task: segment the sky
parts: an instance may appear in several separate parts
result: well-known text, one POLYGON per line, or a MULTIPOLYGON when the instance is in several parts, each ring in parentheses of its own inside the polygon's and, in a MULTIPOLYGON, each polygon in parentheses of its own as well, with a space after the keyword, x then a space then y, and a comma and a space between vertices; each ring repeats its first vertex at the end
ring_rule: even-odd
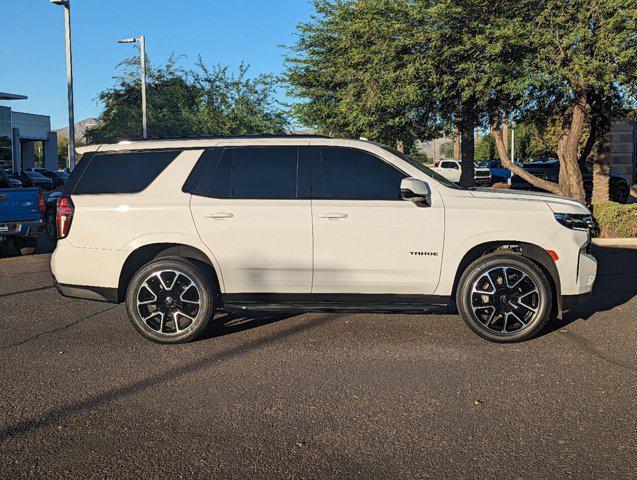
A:
MULTIPOLYGON (((71 11, 73 50, 75 121, 98 116, 101 110, 95 99, 99 92, 112 86, 117 64, 135 53, 133 45, 116 44, 117 39, 146 35, 147 53, 152 63, 163 63, 173 52, 187 57, 180 62, 184 66, 192 65, 200 53, 206 64, 221 64, 236 68, 243 60, 251 66, 250 75, 282 72, 284 49, 279 46, 293 43, 296 24, 309 18, 313 8, 308 0, 71 0, 71 11)), ((52 128, 57 129, 68 125, 63 8, 44 0, 1 0, 2 38, 0 42, 0 91, 29 96, 28 100, 0 101, 0 105, 6 105, 17 111, 50 115, 52 128)))

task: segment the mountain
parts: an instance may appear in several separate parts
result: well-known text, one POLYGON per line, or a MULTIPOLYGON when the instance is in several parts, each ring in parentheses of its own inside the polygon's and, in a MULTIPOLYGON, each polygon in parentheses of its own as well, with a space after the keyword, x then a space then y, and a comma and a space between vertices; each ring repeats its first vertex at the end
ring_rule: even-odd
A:
MULTIPOLYGON (((97 126, 101 124, 98 118, 87 118, 75 123, 75 127, 76 143, 85 143, 85 133, 87 129, 97 126)), ((63 136, 68 137, 68 126, 60 129, 56 130, 57 136, 63 136)))

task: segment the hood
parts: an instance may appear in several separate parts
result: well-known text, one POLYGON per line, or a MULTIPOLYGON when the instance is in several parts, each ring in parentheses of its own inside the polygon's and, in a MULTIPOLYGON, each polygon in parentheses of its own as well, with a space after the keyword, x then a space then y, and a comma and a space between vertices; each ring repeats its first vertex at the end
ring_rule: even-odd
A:
POLYGON ((477 198, 481 198, 507 201, 537 202, 546 203, 555 213, 572 213, 587 214, 591 212, 581 203, 566 197, 558 196, 553 194, 541 192, 512 190, 485 188, 479 188, 470 191, 471 195, 477 198))

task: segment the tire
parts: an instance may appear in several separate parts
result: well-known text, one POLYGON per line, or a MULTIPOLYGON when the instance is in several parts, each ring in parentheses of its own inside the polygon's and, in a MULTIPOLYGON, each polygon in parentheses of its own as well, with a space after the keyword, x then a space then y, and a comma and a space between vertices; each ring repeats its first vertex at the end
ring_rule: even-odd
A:
POLYGON ((543 271, 530 260, 514 252, 498 252, 479 258, 467 267, 460 280, 456 295, 456 300, 459 312, 467 325, 474 333, 487 340, 498 343, 514 343, 530 339, 539 333, 549 320, 552 309, 553 298, 551 285, 543 271))
POLYGON ((14 246, 17 253, 22 256, 26 256, 33 255, 37 248, 37 238, 31 237, 15 237, 14 240, 14 246))
POLYGON ((45 217, 45 226, 48 239, 53 242, 57 241, 57 233, 56 218, 54 212, 48 212, 45 217))
POLYGON ((133 277, 127 289, 126 302, 129 319, 138 332, 148 340, 161 344, 177 344, 190 342, 200 337, 215 313, 215 292, 217 288, 210 276, 191 261, 180 257, 164 257, 150 262, 141 268, 133 277))

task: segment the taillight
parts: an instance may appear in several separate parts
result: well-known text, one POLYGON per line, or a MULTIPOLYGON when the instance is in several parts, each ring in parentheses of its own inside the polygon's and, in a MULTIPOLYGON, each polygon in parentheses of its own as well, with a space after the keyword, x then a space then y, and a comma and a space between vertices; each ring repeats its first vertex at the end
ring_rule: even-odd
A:
POLYGON ((56 223, 58 239, 62 239, 68 236, 72 223, 74 211, 74 206, 70 197, 64 196, 59 198, 57 202, 56 223))
POLYGON ((46 204, 42 193, 40 192, 38 195, 38 210, 40 214, 44 214, 46 211, 46 204))

